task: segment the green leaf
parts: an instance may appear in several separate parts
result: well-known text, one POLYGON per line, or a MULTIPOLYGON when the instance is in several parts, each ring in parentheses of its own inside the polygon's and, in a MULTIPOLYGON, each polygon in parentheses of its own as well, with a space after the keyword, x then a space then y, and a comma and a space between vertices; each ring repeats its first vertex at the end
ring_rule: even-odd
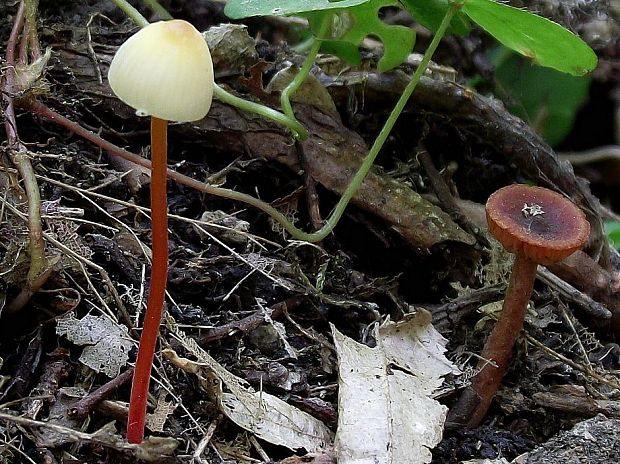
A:
MULTIPOLYGON (((415 20, 427 28, 435 32, 438 28, 442 20, 450 6, 449 0, 400 0, 400 2, 407 11, 412 15, 415 20)), ((455 14, 447 31, 448 34, 467 35, 471 29, 469 21, 467 17, 460 11, 455 14)))
POLYGON ((397 0, 229 0, 224 11, 232 20, 254 16, 277 15, 281 16, 296 15, 307 17, 314 35, 318 37, 320 28, 325 20, 332 20, 329 37, 320 37, 326 39, 323 49, 332 53, 354 64, 361 62, 358 48, 363 39, 370 35, 376 37, 383 42, 384 52, 377 66, 380 71, 385 71, 400 65, 411 52, 415 41, 415 32, 410 28, 397 25, 388 25, 379 18, 379 10, 384 7, 400 5, 397 0))
POLYGON ((531 124, 545 139, 552 146, 559 144, 569 133, 572 129, 577 112, 587 99, 591 80, 587 77, 576 77, 547 68, 537 66, 517 55, 502 47, 503 51, 498 53, 499 60, 493 60, 495 65, 495 77, 498 88, 495 92, 502 97, 510 111, 531 124))
POLYGON ((597 57, 590 47, 576 35, 554 22, 523 10, 489 0, 465 0, 462 10, 470 19, 479 25, 505 46, 517 52, 534 60, 537 64, 574 75, 583 75, 595 68, 597 64, 597 57))
MULTIPOLYGON (((392 0, 371 0, 366 3, 334 11, 335 15, 333 19, 330 39, 339 42, 344 42, 358 47, 366 36, 372 36, 378 38, 383 43, 384 53, 377 65, 378 71, 385 71, 393 68, 404 62, 407 57, 412 51, 415 40, 415 32, 410 28, 397 25, 388 25, 379 18, 379 11, 383 8, 389 6, 397 6, 399 2, 392 0)), ((301 13, 301 15, 307 17, 315 36, 325 18, 326 12, 301 13)), ((351 47, 345 47, 347 55, 337 54, 342 58, 351 61, 351 47)), ((332 49, 338 50, 339 46, 335 44, 331 44, 332 49)), ((357 52, 358 59, 352 62, 359 61, 359 52, 357 52)), ((339 4, 343 2, 335 2, 339 4)))
POLYGON ((334 55, 335 55, 351 64, 356 66, 361 64, 361 57, 359 51, 358 46, 354 44, 346 42, 333 40, 323 40, 321 47, 321 51, 334 55))
POLYGON ((609 222, 604 223, 605 231, 610 242, 616 249, 620 250, 620 222, 615 221, 609 222))
POLYGON ((325 11, 346 8, 366 3, 372 0, 269 0, 229 0, 224 9, 225 14, 232 19, 238 19, 256 16, 286 16, 317 11, 325 11))

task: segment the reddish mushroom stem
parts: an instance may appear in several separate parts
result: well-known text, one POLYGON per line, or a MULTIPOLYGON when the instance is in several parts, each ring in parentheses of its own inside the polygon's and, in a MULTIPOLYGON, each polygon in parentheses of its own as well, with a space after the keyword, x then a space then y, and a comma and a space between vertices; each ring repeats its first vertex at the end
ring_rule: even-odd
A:
POLYGON ((464 395, 463 398, 472 397, 476 399, 467 426, 472 427, 478 426, 485 416, 508 368, 514 345, 522 329, 528 304, 533 288, 538 264, 528 258, 524 254, 520 253, 516 255, 510 280, 503 303, 501 315, 488 338, 481 353, 481 358, 477 367, 478 373, 469 387, 471 395, 464 395))
POLYGON ((151 155, 152 159, 150 188, 151 192, 152 250, 152 260, 150 284, 147 305, 139 347, 133 376, 127 427, 127 442, 138 444, 143 441, 150 377, 155 350, 164 303, 165 291, 167 282, 168 260, 167 199, 167 121, 152 116, 151 121, 151 155))

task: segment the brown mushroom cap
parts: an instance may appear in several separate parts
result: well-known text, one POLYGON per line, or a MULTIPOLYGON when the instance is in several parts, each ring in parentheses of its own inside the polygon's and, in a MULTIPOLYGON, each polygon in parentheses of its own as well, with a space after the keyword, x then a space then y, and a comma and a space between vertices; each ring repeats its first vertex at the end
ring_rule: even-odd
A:
POLYGON ((582 247, 588 238, 590 231, 590 226, 583 212, 573 203, 562 195, 545 188, 515 184, 500 189, 490 196, 486 205, 486 214, 490 232, 508 251, 516 254, 521 253, 533 261, 545 265, 560 261, 582 247))

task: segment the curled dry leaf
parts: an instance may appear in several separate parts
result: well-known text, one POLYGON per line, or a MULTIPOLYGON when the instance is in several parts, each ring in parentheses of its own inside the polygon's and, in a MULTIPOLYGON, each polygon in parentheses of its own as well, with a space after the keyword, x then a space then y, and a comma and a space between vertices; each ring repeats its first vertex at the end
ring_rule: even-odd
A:
POLYGON ((213 26, 203 33, 203 36, 208 43, 215 69, 221 74, 237 74, 241 68, 249 69, 257 61, 258 57, 255 47, 255 41, 247 32, 247 26, 239 24, 222 24, 218 26, 213 26))
POLYGON ((179 443, 177 439, 170 437, 148 437, 140 444, 130 444, 116 432, 115 422, 110 422, 92 433, 86 433, 79 430, 70 428, 47 422, 43 422, 0 412, 0 421, 17 424, 32 429, 46 428, 55 432, 59 438, 61 433, 66 436, 66 443, 91 443, 105 447, 129 453, 140 461, 161 463, 172 457, 179 443))
MULTIPOLYGON (((69 413, 75 403, 85 396, 86 392, 80 387, 64 387, 59 390, 54 400, 50 402, 49 411, 47 421, 56 425, 72 429, 79 429, 81 425, 81 421, 71 417, 69 413)), ((66 434, 55 429, 41 427, 40 429, 33 430, 33 436, 37 447, 42 448, 53 448, 66 445, 72 441, 66 434)))
POLYGON ((198 362, 178 357, 173 350, 165 350, 161 353, 178 367, 197 376, 202 387, 218 405, 224 415, 241 427, 253 433, 263 440, 294 450, 304 449, 309 452, 320 452, 330 447, 332 442, 332 433, 323 423, 310 415, 267 393, 254 391, 246 382, 230 373, 191 339, 183 338, 182 345, 198 358, 198 362), (226 388, 229 392, 222 392, 222 386, 226 388))

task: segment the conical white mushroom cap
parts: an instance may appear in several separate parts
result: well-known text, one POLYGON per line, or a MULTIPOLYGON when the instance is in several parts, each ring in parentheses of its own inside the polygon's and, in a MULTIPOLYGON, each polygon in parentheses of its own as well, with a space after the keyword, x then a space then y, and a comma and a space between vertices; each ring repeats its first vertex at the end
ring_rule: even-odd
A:
POLYGON ((202 35, 188 22, 181 20, 172 20, 153 23, 143 28, 120 46, 111 63, 108 74, 108 81, 115 94, 124 102, 136 109, 138 116, 153 116, 161 119, 184 122, 202 119, 207 113, 211 105, 214 82, 212 61, 208 47, 202 35))

